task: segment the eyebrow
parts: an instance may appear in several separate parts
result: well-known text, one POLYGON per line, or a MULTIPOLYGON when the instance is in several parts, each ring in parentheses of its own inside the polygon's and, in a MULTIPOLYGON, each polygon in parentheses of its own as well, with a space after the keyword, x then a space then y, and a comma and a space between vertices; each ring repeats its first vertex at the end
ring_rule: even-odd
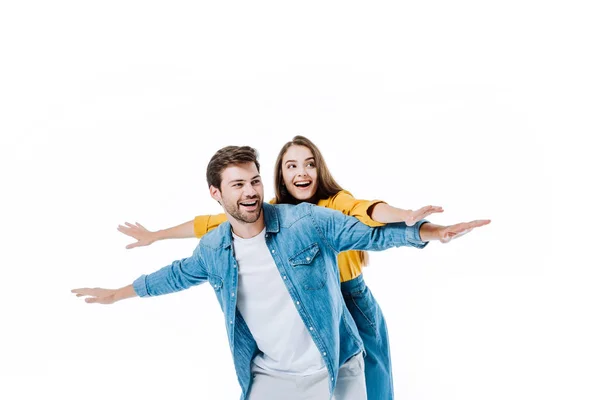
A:
MULTIPOLYGON (((229 184, 241 182, 245 182, 245 180, 243 179, 238 179, 230 181, 227 183, 229 184)), ((249 180, 254 180, 258 178, 260 179, 260 175, 257 175, 253 177, 249 180)))
MULTIPOLYGON (((307 158, 303 161, 307 161, 311 160, 314 161, 315 158, 314 157, 311 157, 307 158)), ((286 160, 285 162, 286 164, 290 162, 297 162, 297 160, 286 160)))

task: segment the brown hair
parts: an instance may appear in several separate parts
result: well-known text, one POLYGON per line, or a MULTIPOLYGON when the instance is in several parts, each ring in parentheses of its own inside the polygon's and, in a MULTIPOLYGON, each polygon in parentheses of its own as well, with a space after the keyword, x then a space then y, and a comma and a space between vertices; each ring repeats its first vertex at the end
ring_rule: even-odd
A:
MULTIPOLYGON (((343 189, 334 179, 319 149, 314 143, 304 136, 298 135, 285 144, 280 151, 275 164, 275 203, 280 204, 299 204, 301 201, 293 197, 287 190, 284 183, 282 170, 283 157, 290 147, 294 145, 303 146, 309 149, 314 157, 317 174, 317 190, 314 197, 308 201, 315 204, 320 200, 326 199, 334 195, 343 190, 343 189)), ((359 251, 359 255, 361 266, 366 266, 368 263, 368 254, 364 251, 359 251)))
POLYGON ((209 187, 213 186, 221 190, 222 177, 221 175, 224 169, 231 165, 249 163, 253 162, 256 166, 258 171, 260 172, 260 165, 258 161, 258 153, 254 148, 247 146, 227 146, 217 151, 210 160, 207 167, 206 176, 209 187))

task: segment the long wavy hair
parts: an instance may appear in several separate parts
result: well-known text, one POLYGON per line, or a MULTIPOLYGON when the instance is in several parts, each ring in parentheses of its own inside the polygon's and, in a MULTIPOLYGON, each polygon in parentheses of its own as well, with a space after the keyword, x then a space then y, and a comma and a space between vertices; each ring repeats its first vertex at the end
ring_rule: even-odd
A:
MULTIPOLYGON (((283 157, 292 145, 303 146, 309 149, 314 157, 315 165, 317 173, 317 189, 315 195, 306 202, 316 204, 320 201, 333 196, 343 189, 333 177, 326 163, 322 154, 316 145, 306 137, 298 135, 285 144, 281 149, 276 160, 274 173, 275 201, 278 204, 299 204, 303 200, 298 200, 289 193, 284 183, 282 170, 283 166, 283 157)), ((368 254, 363 251, 359 251, 359 256, 362 267, 368 265, 368 254)))

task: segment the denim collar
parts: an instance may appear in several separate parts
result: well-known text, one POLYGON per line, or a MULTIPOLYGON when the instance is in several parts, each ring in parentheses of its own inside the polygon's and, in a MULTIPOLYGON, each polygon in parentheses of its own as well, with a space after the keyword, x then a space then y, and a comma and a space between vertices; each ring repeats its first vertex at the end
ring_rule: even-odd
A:
MULTIPOLYGON (((268 203, 263 203, 263 207, 262 210, 267 234, 268 233, 278 233, 280 229, 279 218, 277 214, 276 207, 268 203)), ((227 225, 227 232, 229 233, 224 235, 222 243, 224 248, 231 247, 233 238, 231 231, 231 225, 228 221, 222 225, 227 225)))

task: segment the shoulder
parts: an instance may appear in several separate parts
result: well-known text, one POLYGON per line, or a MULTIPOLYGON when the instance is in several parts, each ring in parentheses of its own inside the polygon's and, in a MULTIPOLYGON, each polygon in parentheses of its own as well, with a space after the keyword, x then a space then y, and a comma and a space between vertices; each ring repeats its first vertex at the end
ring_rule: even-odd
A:
POLYGON ((199 247, 218 248, 222 247, 231 242, 231 238, 229 237, 231 230, 231 224, 227 221, 220 225, 203 236, 200 240, 199 247))
POLYGON ((309 217, 313 214, 313 210, 322 208, 309 203, 301 203, 297 205, 285 204, 265 205, 265 218, 275 218, 282 227, 289 227, 300 221, 310 221, 309 217))
POLYGON ((342 190, 327 198, 322 200, 318 202, 319 206, 338 210, 342 209, 346 206, 348 202, 351 202, 355 200, 354 196, 350 192, 346 190, 342 190))

